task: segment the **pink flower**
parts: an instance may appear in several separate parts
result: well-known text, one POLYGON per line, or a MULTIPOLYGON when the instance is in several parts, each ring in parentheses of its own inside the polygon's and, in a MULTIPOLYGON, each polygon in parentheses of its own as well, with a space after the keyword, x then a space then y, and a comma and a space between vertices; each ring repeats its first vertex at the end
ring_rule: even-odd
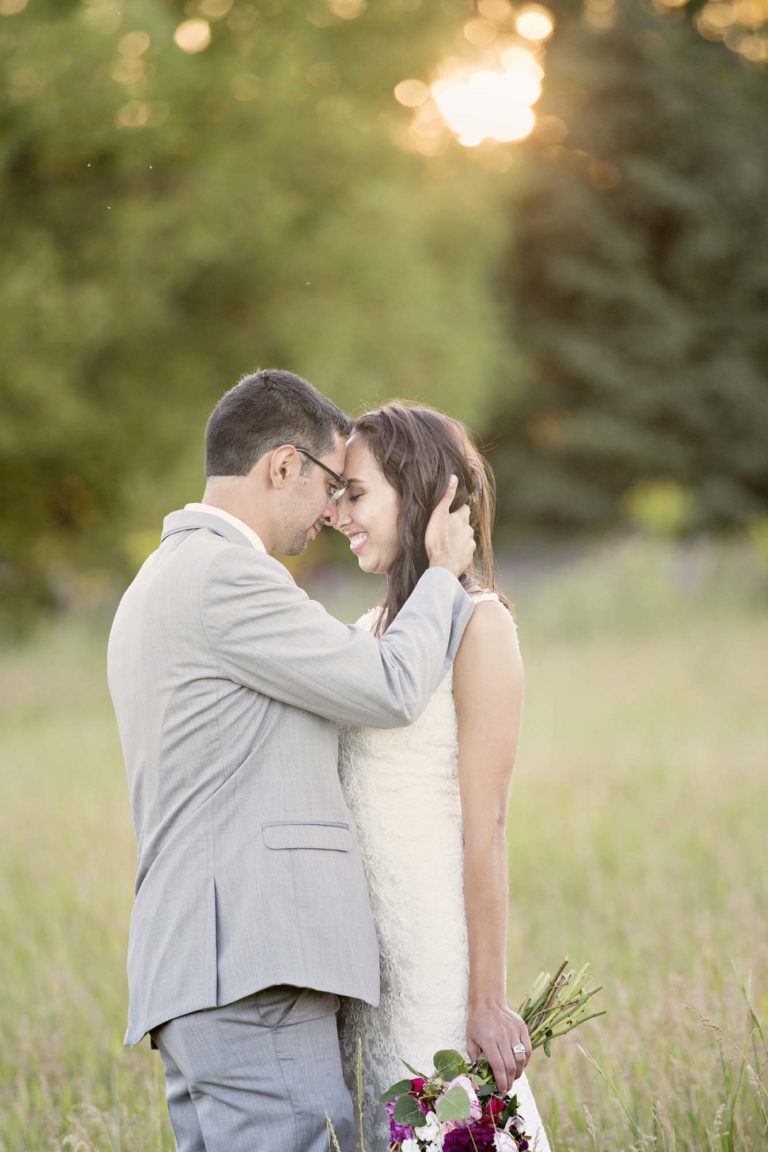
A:
POLYGON ((468 1076, 464 1075, 460 1075, 448 1083, 445 1090, 435 1103, 435 1107, 447 1092, 454 1087, 459 1086, 465 1089, 469 1098, 470 1104, 470 1121, 480 1119, 482 1115, 482 1106, 479 1100, 474 1084, 468 1076))
POLYGON ((427 1082, 424 1078, 419 1077, 411 1079, 411 1092, 415 1094, 421 1094, 427 1082))

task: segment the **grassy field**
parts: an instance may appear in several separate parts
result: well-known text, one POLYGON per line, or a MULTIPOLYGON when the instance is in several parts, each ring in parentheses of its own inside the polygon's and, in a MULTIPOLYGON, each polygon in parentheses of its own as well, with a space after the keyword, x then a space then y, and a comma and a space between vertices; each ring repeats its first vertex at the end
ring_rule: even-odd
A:
MULTIPOLYGON (((768 606, 757 563, 742 554, 705 548, 684 554, 632 543, 543 570, 523 557, 506 566, 504 586, 514 598, 528 671, 525 729, 509 820, 511 887, 510 992, 518 1000, 541 968, 555 968, 566 953, 576 963, 590 960, 608 1015, 558 1043, 550 1061, 538 1052, 529 1072, 557 1152, 639 1148, 683 1152, 768 1150, 766 1047, 749 1023, 742 987, 748 984, 756 1014, 768 1021, 768 709, 767 705, 768 606)), ((122 765, 104 680, 105 624, 69 621, 0 658, 0 1143, 1 1152, 119 1152, 172 1150, 159 1059, 146 1048, 121 1049, 126 997, 124 959, 135 855, 122 765)), ((349 616, 370 596, 368 586, 323 582, 322 592, 349 616)))

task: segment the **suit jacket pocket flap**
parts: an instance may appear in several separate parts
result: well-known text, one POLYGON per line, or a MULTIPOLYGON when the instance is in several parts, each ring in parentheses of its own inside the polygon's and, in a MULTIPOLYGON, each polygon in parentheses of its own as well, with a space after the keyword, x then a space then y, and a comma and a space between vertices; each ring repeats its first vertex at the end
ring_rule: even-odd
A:
POLYGON ((265 845, 272 849, 320 849, 340 851, 351 851, 354 845, 354 839, 348 824, 343 823, 287 822, 276 822, 263 825, 262 829, 265 845))

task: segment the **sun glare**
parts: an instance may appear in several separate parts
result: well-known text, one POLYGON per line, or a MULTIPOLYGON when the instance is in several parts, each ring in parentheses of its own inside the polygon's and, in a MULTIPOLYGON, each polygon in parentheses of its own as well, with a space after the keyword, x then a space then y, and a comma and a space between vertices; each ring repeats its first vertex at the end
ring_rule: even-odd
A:
MULTIPOLYGON (((442 60, 429 84, 415 78, 404 79, 393 88, 396 101, 413 112, 408 129, 395 128, 396 137, 403 146, 426 155, 439 155, 452 135, 464 147, 473 148, 483 144, 504 144, 526 140, 538 125, 534 108, 542 93, 546 44, 555 30, 555 16, 547 5, 530 0, 519 7, 507 0, 478 0, 472 18, 464 23, 455 40, 455 52, 442 60)), ((509 157, 509 149, 483 148, 482 161, 486 166, 509 157)), ((733 2, 764 2, 768 0, 733 0, 733 2)), ((709 4, 726 0, 706 0, 709 4)))
POLYGON ((505 54, 500 70, 459 70, 440 79, 432 85, 432 95, 442 118, 463 146, 474 147, 486 140, 501 142, 520 141, 529 136, 536 123, 532 108, 541 95, 541 68, 525 49, 517 49, 514 54, 505 54))

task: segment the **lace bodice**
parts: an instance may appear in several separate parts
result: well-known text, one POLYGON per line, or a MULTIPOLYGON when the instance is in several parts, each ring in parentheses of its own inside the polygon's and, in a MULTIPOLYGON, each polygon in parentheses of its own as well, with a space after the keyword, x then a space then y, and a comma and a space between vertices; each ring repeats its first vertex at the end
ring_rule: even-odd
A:
MULTIPOLYGON (((405 1075, 402 1058, 424 1073, 433 1069, 432 1055, 440 1048, 452 1047, 466 1051, 468 952, 463 886, 463 847, 458 772, 458 732, 451 670, 437 688, 422 715, 411 725, 396 729, 350 728, 340 732, 340 776, 348 805, 355 822, 379 938, 381 961, 381 1004, 376 1010, 360 1001, 345 1001, 340 1018, 341 1053, 352 1085, 359 1037, 364 1044, 366 1152, 385 1152, 388 1146, 388 1128, 383 1108, 376 1103, 382 1090, 405 1075)), ((374 609, 357 622, 373 631, 379 610, 374 609)), ((520 1098, 530 1093, 524 1078, 518 1084, 520 1098)), ((546 1152, 547 1144, 539 1143, 536 1152, 546 1152)), ((477 598, 496 598, 491 592, 477 598)))

